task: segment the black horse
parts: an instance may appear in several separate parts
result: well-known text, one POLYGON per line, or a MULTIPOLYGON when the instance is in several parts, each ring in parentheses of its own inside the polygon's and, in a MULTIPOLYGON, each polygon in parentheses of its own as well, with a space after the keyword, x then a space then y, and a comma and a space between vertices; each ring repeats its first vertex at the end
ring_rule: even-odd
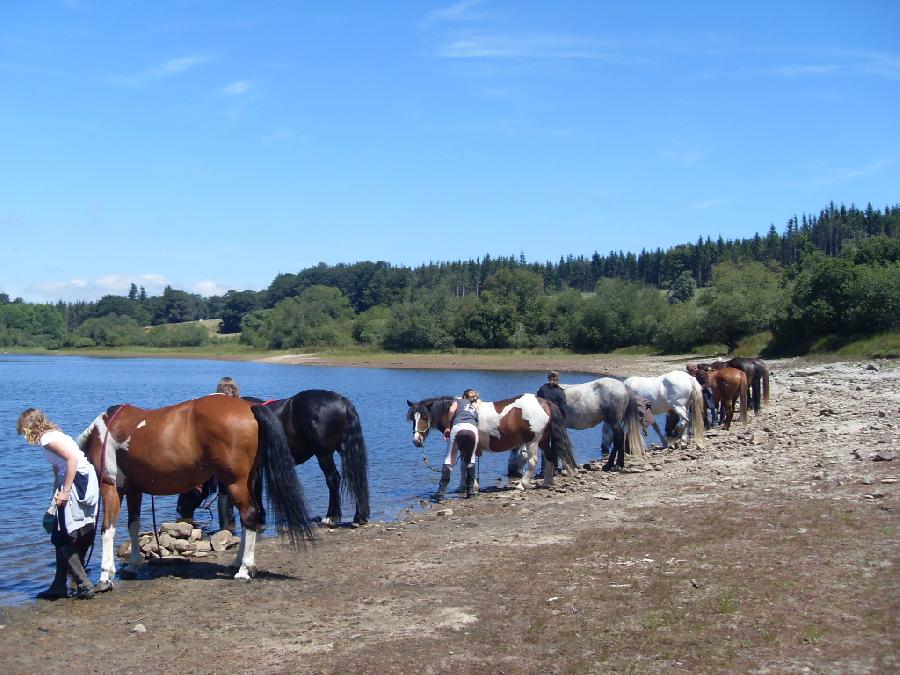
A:
POLYGON ((746 357, 736 357, 726 361, 712 364, 713 369, 728 367, 735 368, 744 372, 750 389, 749 405, 757 416, 760 412, 763 402, 768 405, 769 401, 769 371, 762 359, 746 357))
MULTIPOLYGON (((336 392, 325 390, 304 390, 287 399, 265 401, 252 397, 242 397, 247 401, 265 404, 281 421, 295 465, 303 464, 315 454, 329 490, 329 504, 327 513, 322 522, 329 525, 338 525, 341 521, 341 487, 356 501, 354 523, 365 524, 370 516, 367 462, 367 450, 357 410, 348 399, 336 392), (343 479, 335 464, 333 455, 336 450, 340 453, 343 479)), ((232 508, 226 492, 219 490, 219 508, 220 526, 225 527, 232 508)), ((191 518, 199 500, 191 506, 182 500, 186 495, 179 497, 179 514, 185 518, 191 518)))

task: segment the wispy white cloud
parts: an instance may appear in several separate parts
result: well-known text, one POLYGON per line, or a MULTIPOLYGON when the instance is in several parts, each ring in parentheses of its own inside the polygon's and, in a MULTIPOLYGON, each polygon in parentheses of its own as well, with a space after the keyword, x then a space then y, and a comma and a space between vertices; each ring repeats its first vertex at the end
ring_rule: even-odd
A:
POLYGON ((214 61, 216 57, 206 54, 197 54, 173 58, 134 74, 108 78, 109 82, 120 86, 131 87, 139 87, 156 80, 163 79, 183 74, 197 67, 214 61))
POLYGON ((229 290, 234 290, 235 286, 225 284, 221 282, 213 280, 202 280, 192 285, 191 291, 206 297, 218 295, 223 295, 229 290))
POLYGON ((431 25, 439 23, 450 22, 470 21, 477 20, 478 17, 474 15, 472 10, 482 4, 482 0, 462 0, 453 4, 433 11, 427 15, 423 21, 423 25, 431 25))
POLYGON ((458 34, 438 46, 435 51, 436 57, 448 59, 490 59, 503 60, 526 59, 581 60, 602 60, 614 62, 634 62, 647 60, 634 54, 629 54, 602 41, 571 34, 547 32, 513 32, 506 34, 497 34, 469 32, 463 35, 458 34))
POLYGON ((835 185, 872 175, 894 164, 897 160, 885 159, 861 166, 853 167, 836 168, 816 176, 811 176, 804 178, 799 178, 788 181, 787 187, 797 189, 818 189, 835 185))
POLYGON ((77 277, 62 281, 51 281, 30 285, 25 290, 27 295, 32 298, 45 301, 53 301, 61 299, 65 301, 94 300, 108 294, 123 295, 127 294, 132 283, 145 288, 148 294, 159 294, 170 283, 163 275, 155 274, 129 275, 112 274, 94 278, 85 278, 77 277))
POLYGON ((232 96, 240 96, 248 93, 252 90, 254 86, 252 82, 248 80, 238 80, 225 85, 220 91, 223 95, 232 96))
POLYGON ((837 72, 841 70, 841 66, 834 64, 793 64, 789 65, 782 65, 776 66, 766 69, 769 73, 785 77, 799 77, 829 75, 837 72))

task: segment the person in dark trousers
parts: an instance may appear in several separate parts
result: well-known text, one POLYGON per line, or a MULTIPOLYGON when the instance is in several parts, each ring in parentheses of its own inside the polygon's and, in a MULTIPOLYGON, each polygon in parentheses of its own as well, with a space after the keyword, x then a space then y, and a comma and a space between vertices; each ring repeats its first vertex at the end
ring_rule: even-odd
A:
MULTIPOLYGON (((179 521, 193 523, 194 512, 208 496, 218 489, 218 478, 214 475, 201 485, 185 493, 179 495, 176 505, 176 510, 180 516, 179 521)), ((225 529, 235 532, 236 524, 231 501, 227 494, 223 494, 220 490, 218 497, 218 513, 220 529, 225 529)), ((219 381, 215 393, 236 398, 240 398, 239 388, 234 379, 226 376, 219 381)))
POLYGON ((451 422, 449 428, 445 430, 445 437, 448 443, 448 448, 442 471, 438 492, 433 496, 436 502, 442 501, 451 477, 452 468, 462 453, 468 454, 470 458, 466 468, 466 499, 471 498, 474 494, 474 489, 476 474, 476 452, 478 444, 478 411, 479 393, 473 389, 467 389, 460 398, 454 400, 450 407, 449 412, 451 422))
MULTIPOLYGON (((535 395, 539 398, 555 403, 565 421, 566 416, 566 402, 565 391, 559 384, 559 373, 551 370, 548 374, 548 381, 539 388, 535 395)), ((541 469, 537 476, 542 476, 545 469, 543 458, 541 469)), ((559 463, 562 460, 558 460, 556 470, 562 469, 559 463)))
POLYGON ((54 600, 68 597, 67 574, 72 576, 77 586, 73 597, 81 599, 93 598, 95 592, 84 568, 84 556, 93 537, 99 502, 99 483, 93 467, 75 441, 47 418, 41 410, 29 408, 20 415, 17 422, 17 432, 25 437, 27 444, 42 446, 45 458, 51 465, 54 475, 54 497, 43 522, 56 551, 56 569, 53 581, 47 589, 37 594, 37 599, 54 600))

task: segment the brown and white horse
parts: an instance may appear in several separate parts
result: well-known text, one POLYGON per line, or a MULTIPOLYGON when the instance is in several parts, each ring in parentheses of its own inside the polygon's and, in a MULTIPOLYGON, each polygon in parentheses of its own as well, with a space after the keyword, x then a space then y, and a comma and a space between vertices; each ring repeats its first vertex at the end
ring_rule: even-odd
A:
MULTIPOLYGON (((575 470, 575 461, 564 420, 556 405, 531 394, 524 394, 518 397, 494 402, 478 401, 478 449, 483 451, 504 452, 525 444, 528 459, 523 477, 517 488, 524 489, 528 487, 536 466, 538 447, 543 451, 549 467, 554 467, 557 457, 562 459, 568 470, 575 470)), ((413 423, 413 444, 417 447, 422 447, 429 432, 433 427, 443 433, 450 425, 449 410, 455 398, 447 396, 442 396, 416 402, 406 401, 409 407, 406 418, 413 423)), ((550 486, 553 481, 553 470, 545 470, 544 475, 544 486, 550 486)), ((466 465, 472 458, 464 457, 466 465)))
POLYGON ((268 408, 227 396, 212 395, 149 411, 127 404, 112 407, 97 417, 79 437, 79 443, 99 475, 104 509, 101 536, 103 550, 98 591, 110 590, 116 570, 113 553, 115 525, 120 513, 122 496, 127 500, 128 528, 131 541, 131 559, 122 572, 134 575, 142 561, 139 544, 140 508, 143 494, 160 495, 178 494, 202 483, 215 473, 238 508, 243 526, 241 546, 235 564, 240 567, 234 578, 249 579, 255 573, 255 547, 257 531, 263 520, 260 477, 265 480, 274 522, 289 535, 291 544, 297 546, 312 535, 310 520, 281 423, 268 408))

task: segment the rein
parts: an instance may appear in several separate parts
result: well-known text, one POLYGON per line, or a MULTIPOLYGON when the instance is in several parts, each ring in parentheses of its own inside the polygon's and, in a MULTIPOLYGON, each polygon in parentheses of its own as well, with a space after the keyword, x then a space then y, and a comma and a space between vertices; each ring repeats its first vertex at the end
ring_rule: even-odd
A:
POLYGON ((424 441, 431 428, 431 422, 430 417, 425 416, 420 413, 416 413, 426 420, 426 427, 424 431, 417 428, 418 424, 414 425, 414 432, 417 433, 422 434, 423 439, 422 452, 422 456, 423 462, 427 468, 436 473, 441 473, 441 471, 432 466, 428 460, 424 447, 424 441))

